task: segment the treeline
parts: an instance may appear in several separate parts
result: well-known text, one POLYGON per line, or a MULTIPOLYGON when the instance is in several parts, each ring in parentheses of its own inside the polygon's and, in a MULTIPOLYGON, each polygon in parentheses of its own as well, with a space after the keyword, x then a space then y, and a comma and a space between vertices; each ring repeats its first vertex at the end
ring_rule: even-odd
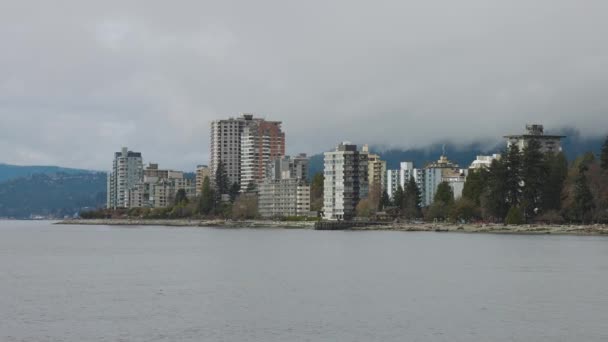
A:
POLYGON ((542 153, 540 144, 533 139, 521 152, 515 144, 504 152, 502 159, 493 161, 489 168, 472 171, 467 178, 464 188, 462 199, 448 204, 452 214, 449 218, 453 220, 464 220, 481 219, 492 222, 503 222, 509 224, 516 224, 540 222, 545 223, 555 223, 574 222, 583 224, 608 222, 608 138, 602 148, 599 160, 591 153, 587 153, 577 158, 569 164, 563 153, 553 154, 542 153))
POLYGON ((241 192, 238 183, 230 184, 224 165, 220 162, 216 171, 215 186, 212 185, 209 177, 205 177, 200 196, 191 200, 186 196, 186 192, 182 189, 177 192, 171 205, 163 208, 102 209, 94 211, 84 212, 79 215, 85 219, 110 218, 168 219, 190 218, 213 219, 253 219, 258 217, 258 201, 255 187, 248 188, 245 192, 241 192))
POLYGON ((412 220, 463 222, 480 221, 512 224, 535 223, 561 223, 570 222, 585 223, 608 223, 608 137, 603 146, 598 160, 593 153, 587 153, 577 158, 569 164, 564 154, 542 153, 540 142, 533 140, 521 151, 516 144, 504 151, 500 160, 494 160, 488 169, 471 170, 466 180, 461 198, 455 200, 453 190, 447 182, 440 183, 430 207, 421 208, 421 193, 413 178, 406 183, 405 189, 399 187, 390 199, 386 193, 372 187, 367 198, 361 200, 357 207, 357 216, 380 219, 380 213, 385 218, 402 218, 412 220))

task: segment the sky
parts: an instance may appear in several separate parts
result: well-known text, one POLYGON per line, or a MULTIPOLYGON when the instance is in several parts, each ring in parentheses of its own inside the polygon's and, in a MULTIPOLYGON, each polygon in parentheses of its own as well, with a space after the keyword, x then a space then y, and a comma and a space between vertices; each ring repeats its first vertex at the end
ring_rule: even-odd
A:
POLYGON ((388 147, 413 148, 448 139, 456 145, 481 140, 496 140, 506 134, 522 132, 526 123, 543 123, 548 131, 572 126, 585 135, 598 136, 608 134, 608 0, 434 0, 358 1, 354 0, 122 1, 47 1, 9 0, 0 2, 0 162, 27 165, 55 165, 103 170, 110 170, 113 153, 124 146, 143 153, 145 162, 156 162, 167 168, 193 170, 195 165, 209 163, 209 121, 249 112, 270 120, 282 120, 289 154, 327 152, 342 140, 388 147))

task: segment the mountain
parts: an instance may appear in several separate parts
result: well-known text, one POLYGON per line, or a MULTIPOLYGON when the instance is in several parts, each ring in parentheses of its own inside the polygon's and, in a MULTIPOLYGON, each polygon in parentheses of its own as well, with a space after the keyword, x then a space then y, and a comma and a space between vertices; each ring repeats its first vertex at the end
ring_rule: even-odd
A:
POLYGON ((60 218, 73 215, 83 208, 96 208, 104 205, 106 201, 106 174, 89 172, 75 173, 64 173, 60 172, 52 174, 35 174, 30 176, 13 179, 0 184, 0 217, 16 218, 21 219, 39 215, 45 217, 51 217, 60 218))
MULTIPOLYGON (((373 153, 380 155, 383 160, 387 161, 387 169, 398 169, 401 161, 412 161, 415 167, 423 167, 429 162, 437 160, 442 153, 443 146, 445 145, 447 158, 460 165, 461 168, 468 168, 472 161, 475 160, 477 155, 487 155, 495 153, 501 153, 506 146, 504 142, 498 143, 486 143, 478 142, 466 145, 458 145, 447 142, 443 143, 437 143, 423 148, 401 149, 384 149, 372 146, 370 149, 373 153)), ((571 129, 566 129, 556 133, 567 136, 562 142, 563 150, 568 160, 573 161, 576 157, 588 152, 599 153, 604 142, 604 138, 600 137, 582 137, 579 132, 571 129)), ((323 154, 318 154, 310 157, 309 171, 310 177, 319 172, 323 172, 323 154)))
POLYGON ((35 174, 44 174, 49 175, 61 173, 68 174, 72 174, 89 173, 93 171, 77 169, 59 167, 55 166, 24 166, 12 165, 0 163, 0 183, 13 179, 23 177, 29 177, 35 174))

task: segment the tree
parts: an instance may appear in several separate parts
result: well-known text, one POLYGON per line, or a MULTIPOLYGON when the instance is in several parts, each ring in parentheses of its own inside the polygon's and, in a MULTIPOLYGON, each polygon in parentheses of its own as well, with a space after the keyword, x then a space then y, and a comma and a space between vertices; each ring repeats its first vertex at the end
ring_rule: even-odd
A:
POLYGON ((215 175, 215 185, 216 195, 218 198, 218 202, 220 198, 221 200, 221 196, 225 194, 229 194, 229 179, 224 165, 221 160, 218 164, 215 175))
POLYGON ((323 201, 324 181, 324 177, 323 173, 319 172, 314 175, 312 179, 310 188, 311 198, 311 211, 321 211, 323 208, 323 201))
POLYGON ((230 188, 229 190, 230 202, 234 203, 234 202, 240 191, 240 185, 236 182, 234 182, 230 188))
POLYGON ((505 224, 510 225, 520 225, 524 223, 524 218, 521 210, 517 207, 511 207, 505 219, 505 224))
POLYGON ((398 207, 401 210, 403 208, 404 200, 404 191, 401 185, 398 185, 397 189, 394 191, 392 201, 394 206, 398 207))
POLYGON ((602 148, 600 156, 600 165, 603 171, 608 171, 608 138, 607 136, 602 148))
POLYGON ((245 193, 238 196, 233 205, 232 206, 232 217, 235 219, 253 219, 257 217, 258 213, 258 203, 256 195, 252 194, 245 193))
POLYGON ((208 215, 214 210, 215 206, 215 200, 216 198, 214 189, 211 186, 209 177, 206 176, 203 181, 202 189, 201 194, 199 201, 198 212, 204 215, 208 215))
POLYGON ((189 202, 187 196, 185 189, 179 189, 176 194, 175 196, 174 203, 176 205, 185 205, 189 202))
POLYGON ((454 202, 454 197, 453 190, 447 182, 441 182, 438 186, 432 203, 427 212, 427 219, 436 220, 444 220, 448 219, 451 208, 454 202))
POLYGON ((454 195, 453 190, 448 183, 444 181, 439 184, 436 191, 434 198, 434 202, 442 202, 448 205, 450 205, 454 203, 454 195))
POLYGON ((491 218, 495 221, 500 220, 501 222, 506 215, 509 208, 508 204, 506 203, 507 191, 505 181, 507 170, 505 160, 493 160, 488 170, 486 183, 486 187, 481 197, 481 202, 480 203, 483 211, 484 217, 491 218))
POLYGON ((568 174, 568 163, 563 153, 556 154, 549 154, 545 156, 545 163, 547 171, 547 176, 544 184, 543 195, 542 194, 543 201, 542 205, 543 211, 559 211, 562 206, 562 194, 568 174))
POLYGON ((250 182, 247 186, 245 192, 249 194, 252 194, 257 192, 257 186, 255 182, 250 182))
POLYGON ((403 199, 402 212, 405 217, 410 219, 417 218, 421 216, 421 208, 420 204, 421 198, 421 193, 413 177, 410 177, 409 182, 407 183, 403 193, 403 199))
POLYGON ((377 212, 380 207, 381 200, 382 196, 382 192, 381 187, 377 184, 371 184, 369 190, 368 197, 366 198, 370 201, 369 202, 371 208, 374 213, 377 212))
POLYGON ((484 168, 475 170, 471 170, 466 179, 462 193, 462 197, 466 198, 474 202, 476 206, 481 206, 481 200, 484 190, 487 186, 488 170, 484 168))
POLYGON ((523 212, 524 218, 527 221, 534 217, 541 208, 543 200, 543 192, 545 188, 548 172, 547 166, 545 162, 545 156, 541 151, 541 146, 539 140, 533 139, 528 142, 521 155, 521 170, 520 174, 522 187, 521 194, 521 208, 523 212))
POLYGON ((387 191, 385 189, 382 193, 381 199, 380 202, 380 209, 383 210, 388 207, 391 206, 391 201, 387 191))
POLYGON ((468 222, 474 219, 479 218, 480 214, 479 211, 479 207, 471 200, 467 198, 462 197, 455 201, 450 211, 449 217, 451 221, 458 222, 468 222))
POLYGON ((372 204, 370 199, 369 198, 365 198, 361 200, 357 204, 356 208, 356 212, 358 217, 371 217, 375 212, 375 211, 372 204))
POLYGON ((586 164, 581 164, 578 175, 575 182, 574 195, 574 212, 578 220, 584 224, 590 219, 592 212, 595 207, 594 200, 593 196, 589 187, 586 175, 588 168, 586 164))
POLYGON ((504 182, 506 195, 505 200, 511 207, 518 206, 520 202, 521 196, 521 154, 518 145, 514 144, 509 147, 504 160, 505 171, 503 180, 504 182))

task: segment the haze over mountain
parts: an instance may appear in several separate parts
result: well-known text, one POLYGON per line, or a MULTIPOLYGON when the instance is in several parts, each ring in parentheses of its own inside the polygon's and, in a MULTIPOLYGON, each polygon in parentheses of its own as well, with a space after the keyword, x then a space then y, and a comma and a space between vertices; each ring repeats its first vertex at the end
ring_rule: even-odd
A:
POLYGON ((576 127, 586 136, 604 136, 608 122, 608 86, 607 1, 541 0, 469 0, 453 1, 387 0, 360 2, 347 0, 286 2, 277 0, 233 1, 128 2, 111 0, 102 2, 58 0, 37 2, 35 6, 26 1, 0 1, 0 122, 0 157, 9 164, 63 165, 78 168, 106 170, 114 152, 125 146, 144 153, 146 159, 170 168, 189 170, 208 161, 209 121, 245 112, 284 122, 289 153, 326 151, 342 140, 401 149, 419 148, 444 140, 464 145, 522 131, 526 122, 542 123, 551 131, 567 126, 576 127))

